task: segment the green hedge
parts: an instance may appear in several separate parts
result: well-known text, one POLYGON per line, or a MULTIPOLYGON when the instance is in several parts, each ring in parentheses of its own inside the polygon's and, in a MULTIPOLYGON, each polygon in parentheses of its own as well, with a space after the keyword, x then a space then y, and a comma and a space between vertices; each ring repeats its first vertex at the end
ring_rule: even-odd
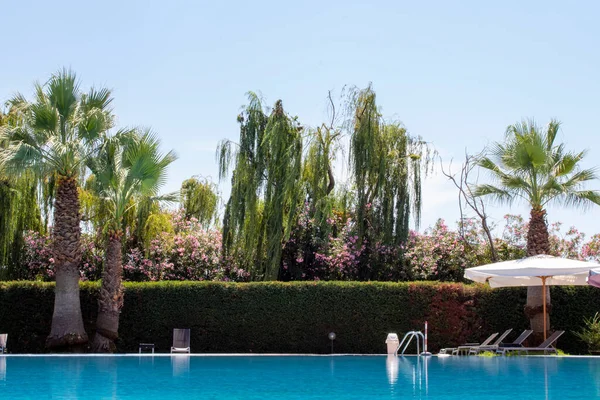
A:
MULTIPOLYGON (((119 352, 135 352, 140 342, 156 343, 157 351, 167 352, 171 344, 173 327, 191 328, 193 352, 328 353, 330 344, 326 334, 332 331, 338 334, 334 344, 335 353, 381 353, 385 351, 385 339, 388 332, 402 333, 414 329, 421 330, 423 321, 429 320, 429 343, 432 350, 469 341, 477 341, 494 331, 502 331, 512 326, 518 332, 528 326, 522 310, 527 296, 524 288, 491 290, 481 286, 424 282, 412 283, 318 282, 281 283, 158 282, 154 283, 126 283, 125 305, 122 312, 120 334, 117 344, 119 352)), ((53 307, 53 283, 21 282, 0 282, 0 332, 9 332, 9 347, 12 353, 44 353, 44 340, 49 331, 53 307)), ((585 348, 570 332, 580 329, 583 318, 594 314, 600 306, 600 290, 586 287, 552 287, 554 309, 551 317, 553 328, 569 331, 559 342, 559 347, 570 353, 585 352, 585 348)), ((94 282, 81 283, 81 298, 84 321, 89 334, 93 334, 97 307, 96 300, 99 284, 94 282)))

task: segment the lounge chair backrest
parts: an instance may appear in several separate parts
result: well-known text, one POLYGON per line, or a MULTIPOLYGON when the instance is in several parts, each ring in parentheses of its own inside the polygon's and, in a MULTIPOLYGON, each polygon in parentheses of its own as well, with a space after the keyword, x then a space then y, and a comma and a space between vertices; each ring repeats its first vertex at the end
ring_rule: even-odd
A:
POLYGON ((492 340, 499 334, 496 332, 491 335, 483 342, 482 342, 480 346, 485 346, 489 345, 492 340))
POLYGON ((499 346, 502 341, 511 333, 512 329, 513 328, 506 330, 502 335, 498 337, 498 338, 494 343, 493 345, 495 346, 499 346))
POLYGON ((190 329, 174 329, 173 332, 173 347, 178 348, 185 348, 190 347, 190 329))
POLYGON ((512 344, 521 345, 533 332, 533 330, 524 330, 518 338, 514 340, 512 344))
POLYGON ((8 334, 0 334, 0 348, 4 349, 5 347, 6 349, 7 338, 8 334))
POLYGON ((538 346, 538 348, 545 348, 550 347, 550 345, 556 341, 561 335, 565 333, 565 331, 555 331, 551 336, 546 339, 543 343, 538 346))

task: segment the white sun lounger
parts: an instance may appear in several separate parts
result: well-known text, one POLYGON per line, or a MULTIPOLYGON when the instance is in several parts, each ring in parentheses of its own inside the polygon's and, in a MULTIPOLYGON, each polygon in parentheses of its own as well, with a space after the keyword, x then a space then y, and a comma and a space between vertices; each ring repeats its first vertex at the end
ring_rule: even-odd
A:
POLYGON ((190 329, 173 329, 173 345, 171 348, 171 353, 190 353, 190 329))

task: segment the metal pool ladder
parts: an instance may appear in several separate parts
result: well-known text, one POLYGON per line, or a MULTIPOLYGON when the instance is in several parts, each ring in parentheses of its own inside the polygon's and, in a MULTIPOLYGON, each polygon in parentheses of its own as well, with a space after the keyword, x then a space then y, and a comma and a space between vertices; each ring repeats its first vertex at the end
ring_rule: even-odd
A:
POLYGON ((403 355, 410 344, 413 338, 416 338, 417 351, 417 355, 421 354, 420 350, 420 346, 419 339, 420 339, 424 349, 425 347, 425 337, 421 331, 411 331, 406 333, 402 340, 398 346, 397 350, 395 355, 398 355, 398 351, 402 348, 400 355, 403 355), (402 347, 404 343, 404 349, 402 347))

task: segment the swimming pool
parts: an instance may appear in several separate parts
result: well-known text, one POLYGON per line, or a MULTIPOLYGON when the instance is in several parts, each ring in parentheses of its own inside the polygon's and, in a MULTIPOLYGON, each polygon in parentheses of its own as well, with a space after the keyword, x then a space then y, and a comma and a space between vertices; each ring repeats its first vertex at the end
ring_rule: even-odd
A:
POLYGON ((8 399, 259 399, 379 399, 401 398, 424 399, 530 399, 592 399, 600 396, 600 360, 592 358, 538 357, 458 357, 436 358, 364 356, 143 356, 0 356, 0 397, 8 399))

